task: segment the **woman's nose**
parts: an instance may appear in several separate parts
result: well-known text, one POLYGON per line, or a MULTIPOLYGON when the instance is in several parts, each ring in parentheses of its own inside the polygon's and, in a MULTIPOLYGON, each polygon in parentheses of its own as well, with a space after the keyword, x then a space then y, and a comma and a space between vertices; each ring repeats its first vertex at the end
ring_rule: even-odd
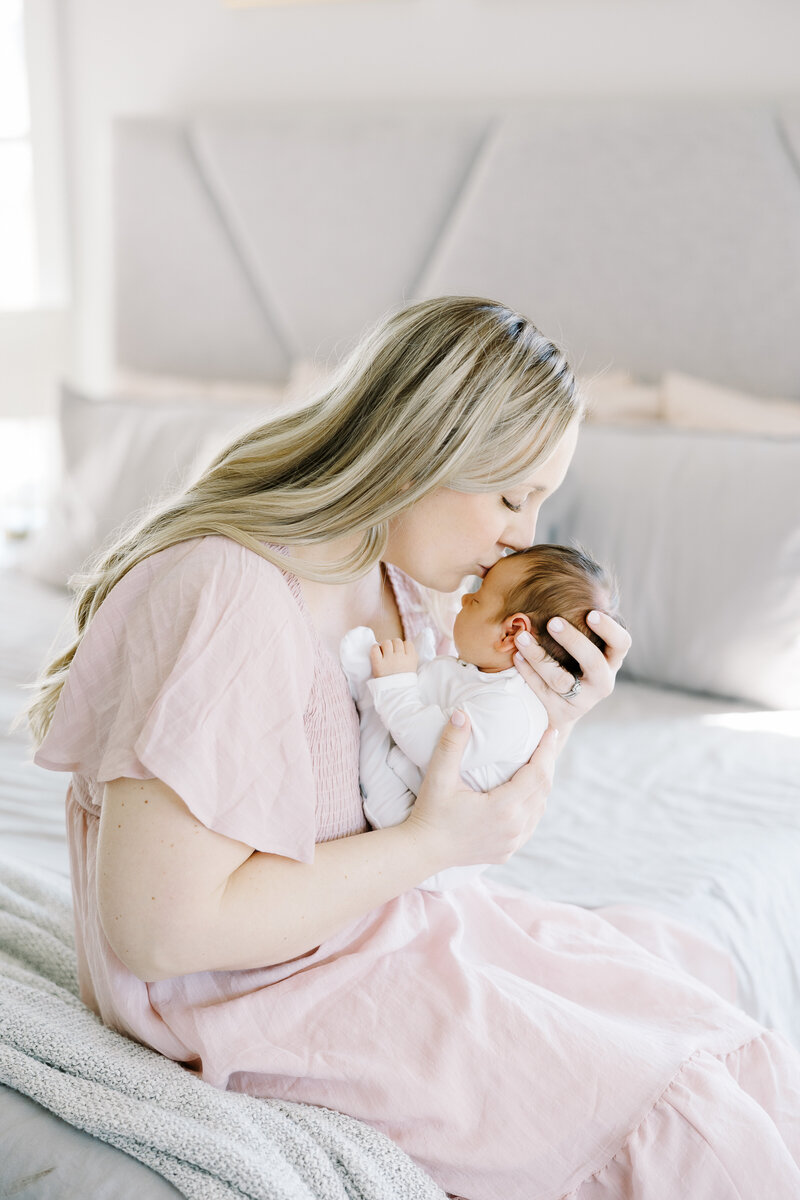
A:
POLYGON ((514 551, 528 549, 534 543, 537 521, 536 514, 532 516, 522 516, 506 529, 505 545, 511 547, 514 551))

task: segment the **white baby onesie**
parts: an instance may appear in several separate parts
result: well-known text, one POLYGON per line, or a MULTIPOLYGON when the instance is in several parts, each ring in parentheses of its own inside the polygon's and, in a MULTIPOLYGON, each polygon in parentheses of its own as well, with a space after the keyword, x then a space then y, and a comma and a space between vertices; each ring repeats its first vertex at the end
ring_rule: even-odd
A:
MULTIPOLYGON (((416 798, 423 776, 444 727, 457 707, 470 717, 471 736, 462 761, 462 777, 473 787, 483 792, 504 782, 529 759, 548 726, 547 711, 514 667, 494 674, 450 656, 433 657, 433 633, 427 630, 415 643, 421 660, 418 671, 372 679, 370 649, 376 641, 373 630, 361 626, 347 632, 340 645, 340 658, 360 715, 360 777, 365 815, 375 829, 404 821, 416 798)), ((478 866, 448 868, 418 885, 428 890, 445 890, 465 883, 487 868, 478 866)))

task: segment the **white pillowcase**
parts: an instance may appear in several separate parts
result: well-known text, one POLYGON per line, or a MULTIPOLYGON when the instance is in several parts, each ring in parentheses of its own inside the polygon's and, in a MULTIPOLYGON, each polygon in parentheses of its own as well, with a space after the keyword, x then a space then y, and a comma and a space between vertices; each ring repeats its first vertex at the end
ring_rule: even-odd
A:
POLYGON ((221 407, 252 406, 266 411, 301 405, 326 382, 330 374, 329 369, 323 365, 301 360, 293 364, 288 380, 277 383, 211 379, 197 379, 139 373, 128 371, 117 371, 111 392, 116 396, 133 397, 140 402, 189 404, 206 403, 221 407))
POLYGON ((757 435, 782 436, 800 436, 800 402, 784 399, 769 399, 758 397, 674 371, 666 372, 657 386, 636 381, 630 372, 619 368, 578 380, 587 401, 587 422, 591 424, 640 425, 662 423, 676 428, 704 431, 725 431, 757 435))
POLYGON ((587 401, 586 420, 592 424, 650 424, 662 418, 660 393, 657 386, 637 382, 629 372, 617 368, 600 374, 579 379, 579 387, 587 401))
POLYGON ((236 434, 277 413, 302 407, 319 394, 331 377, 327 367, 308 361, 296 362, 286 384, 256 384, 125 374, 117 379, 126 386, 111 399, 92 399, 68 384, 62 387, 59 412, 60 468, 44 527, 32 536, 20 560, 20 569, 49 584, 61 587, 118 528, 197 474, 236 434))
POLYGON ((536 540, 568 543, 576 539, 601 563, 614 567, 621 585, 621 612, 633 638, 624 673, 639 679, 691 691, 711 693, 774 708, 800 708, 800 440, 679 431, 660 426, 640 429, 584 426, 575 457, 561 489, 543 506, 536 540))
POLYGON ((23 570, 46 583, 65 587, 69 577, 81 568, 88 556, 106 542, 114 531, 148 505, 179 487, 199 466, 199 457, 208 458, 212 447, 216 449, 241 429, 258 423, 269 411, 258 405, 222 405, 208 401, 158 402, 131 397, 102 400, 91 399, 67 385, 62 388, 59 413, 60 477, 53 492, 45 525, 32 536, 19 562, 23 570))
POLYGON ((663 377, 659 388, 661 409, 665 421, 676 427, 699 430, 726 430, 749 434, 800 437, 800 403, 787 400, 763 399, 675 372, 668 372, 663 377))

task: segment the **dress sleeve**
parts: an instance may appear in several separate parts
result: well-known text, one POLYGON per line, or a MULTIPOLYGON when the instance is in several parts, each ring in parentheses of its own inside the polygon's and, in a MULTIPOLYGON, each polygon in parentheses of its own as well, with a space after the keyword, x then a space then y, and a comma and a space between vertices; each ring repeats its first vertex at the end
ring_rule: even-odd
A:
POLYGON ((254 848, 307 862, 313 861, 315 837, 315 781, 303 722, 313 680, 314 656, 309 630, 281 570, 227 538, 213 536, 174 545, 137 565, 114 587, 91 622, 72 663, 50 729, 34 761, 51 770, 76 771, 100 783, 121 777, 158 778, 174 790, 202 825, 254 848))

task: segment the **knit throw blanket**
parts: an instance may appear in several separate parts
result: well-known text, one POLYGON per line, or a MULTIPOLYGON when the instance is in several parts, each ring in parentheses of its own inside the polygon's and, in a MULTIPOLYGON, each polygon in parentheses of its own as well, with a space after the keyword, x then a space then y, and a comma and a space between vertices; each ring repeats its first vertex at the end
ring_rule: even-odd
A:
POLYGON ((444 1200, 444 1193, 388 1138, 359 1121, 324 1108, 221 1091, 191 1075, 179 1065, 105 1027, 79 999, 69 881, 0 859, 0 1081, 28 1096, 69 1123, 133 1156, 169 1180, 184 1196, 198 1200, 392 1200, 444 1200))

